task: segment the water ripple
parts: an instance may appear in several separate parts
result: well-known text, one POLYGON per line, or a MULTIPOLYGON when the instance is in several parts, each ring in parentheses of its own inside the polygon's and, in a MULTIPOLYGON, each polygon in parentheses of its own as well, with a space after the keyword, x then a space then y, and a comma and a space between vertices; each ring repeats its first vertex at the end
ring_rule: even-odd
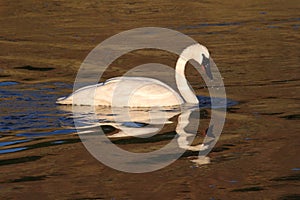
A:
MULTIPOLYGON (((44 146, 59 145, 69 143, 78 142, 79 139, 66 139, 65 135, 77 133, 77 131, 74 127, 74 118, 79 118, 83 128, 94 125, 100 122, 105 133, 115 131, 113 119, 120 117, 110 112, 99 114, 97 119, 90 118, 91 113, 86 113, 85 107, 79 116, 74 116, 71 107, 56 106, 55 102, 58 97, 70 92, 72 85, 58 82, 52 83, 24 84, 13 82, 0 82, 1 89, 0 92, 0 106, 3 110, 0 114, 0 154, 11 153, 36 148, 40 148, 44 146)), ((161 124, 150 124, 146 121, 138 118, 136 120, 128 121, 120 121, 117 127, 123 127, 127 130, 152 130, 161 124)), ((211 99, 210 97, 201 96, 197 96, 200 108, 210 108, 213 100, 215 105, 224 105, 224 99, 218 98, 211 99)), ((157 121, 163 121, 160 115, 174 116, 178 115, 178 110, 174 109, 157 111, 157 121)), ((237 105, 237 102, 227 99, 227 106, 237 105)), ((139 118, 144 113, 137 111, 139 118)), ((207 113, 202 112, 200 116, 205 115, 207 119, 207 113)), ((164 140, 164 137, 160 136, 158 140, 164 140)), ((167 120, 167 123, 174 123, 167 120)), ((175 132, 170 132, 172 136, 175 132)), ((214 108, 212 109, 218 109, 218 106, 214 108)), ((217 25, 222 27, 222 24, 217 25)))

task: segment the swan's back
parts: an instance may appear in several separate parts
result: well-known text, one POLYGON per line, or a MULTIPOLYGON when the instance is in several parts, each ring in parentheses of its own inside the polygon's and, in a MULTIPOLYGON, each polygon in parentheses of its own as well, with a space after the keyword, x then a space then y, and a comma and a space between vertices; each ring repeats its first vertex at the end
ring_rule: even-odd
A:
POLYGON ((68 97, 58 99, 56 103, 61 104, 88 105, 110 106, 119 107, 146 107, 161 106, 165 107, 181 105, 183 101, 179 94, 172 89, 172 88, 158 80, 150 78, 140 77, 116 77, 108 80, 103 83, 98 84, 90 86, 84 87, 76 91, 68 97))

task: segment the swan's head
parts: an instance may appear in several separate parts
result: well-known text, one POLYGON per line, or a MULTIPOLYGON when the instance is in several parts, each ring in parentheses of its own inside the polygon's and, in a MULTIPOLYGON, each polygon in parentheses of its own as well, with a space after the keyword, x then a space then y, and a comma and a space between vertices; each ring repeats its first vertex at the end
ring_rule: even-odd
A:
POLYGON ((206 56, 203 52, 202 54, 202 61, 201 66, 202 68, 205 72, 208 77, 212 80, 213 78, 211 71, 210 64, 210 58, 208 53, 208 56, 206 56))
POLYGON ((198 63, 200 63, 201 67, 205 72, 208 77, 208 78, 212 80, 213 78, 211 71, 210 64, 210 55, 208 50, 205 46, 201 45, 199 45, 198 50, 199 48, 198 52, 200 53, 200 60, 199 58, 198 63))
POLYGON ((213 78, 211 71, 210 64, 210 55, 208 50, 205 46, 198 44, 193 44, 185 49, 182 54, 183 57, 187 60, 193 59, 194 60, 200 64, 202 69, 203 69, 208 77, 208 78, 212 80, 213 78))

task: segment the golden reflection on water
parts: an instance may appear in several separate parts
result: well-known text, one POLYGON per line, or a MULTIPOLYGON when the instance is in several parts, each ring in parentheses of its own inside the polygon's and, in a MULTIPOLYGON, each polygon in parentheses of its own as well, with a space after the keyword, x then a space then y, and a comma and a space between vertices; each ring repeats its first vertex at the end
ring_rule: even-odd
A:
MULTIPOLYGON (((0 81, 26 82, 25 84, 1 86, 1 135, 0 140, 9 146, 1 145, 1 150, 12 148, 21 148, 25 146, 30 150, 1 154, 1 191, 5 198, 36 198, 35 194, 55 198, 74 199, 78 198, 121 199, 152 199, 156 198, 173 199, 222 199, 231 197, 237 199, 261 198, 278 199, 299 199, 298 189, 299 177, 299 83, 299 2, 295 0, 262 2, 257 0, 223 2, 217 1, 198 2, 150 1, 137 2, 117 1, 90 2, 68 1, 42 2, 24 1, 17 3, 9 0, 1 5, 1 60, 0 81), (67 135, 56 132, 71 124, 66 113, 62 113, 49 102, 55 101, 56 97, 69 94, 76 72, 87 53, 104 39, 121 31, 144 26, 161 26, 181 31, 208 47, 223 77, 228 97, 241 103, 229 109, 223 133, 216 147, 210 154, 212 164, 198 169, 193 169, 182 159, 175 164, 165 169, 149 175, 131 176, 111 171, 88 159, 80 147, 80 140, 72 134, 76 131, 69 129, 67 135), (50 95, 32 97, 28 91, 39 91, 37 85, 27 84, 29 82, 43 82, 50 95), (41 132, 46 132, 39 141, 38 146, 31 136, 41 132), (69 82, 61 87, 48 83, 48 81, 69 82), (29 65, 35 67, 15 68, 29 65), (44 71, 39 68, 46 68, 50 71, 44 71), (41 123, 45 126, 37 128, 41 123)), ((126 72, 126 66, 132 67, 143 62, 154 61, 139 52, 133 54, 141 60, 122 59, 113 64, 111 71, 103 78, 119 76, 126 72)), ((198 94, 202 88, 191 70, 187 73, 192 86, 198 94)), ((162 54, 152 56, 156 62, 174 66, 169 57, 162 54)))

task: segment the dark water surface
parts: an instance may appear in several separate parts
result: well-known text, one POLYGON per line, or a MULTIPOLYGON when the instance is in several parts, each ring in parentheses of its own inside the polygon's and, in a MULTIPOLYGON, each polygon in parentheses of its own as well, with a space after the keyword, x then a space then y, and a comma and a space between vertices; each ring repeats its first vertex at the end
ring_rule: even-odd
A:
MULTIPOLYGON (((54 103, 62 95, 63 91, 70 90, 73 85, 58 82, 31 84, 23 84, 10 81, 0 82, 0 94, 1 98, 0 105, 3 108, 0 117, 0 125, 1 136, 0 143, 0 154, 4 154, 36 148, 40 148, 52 145, 56 145, 68 143, 68 140, 64 140, 65 135, 77 134, 73 119, 72 106, 61 106, 54 103)), ((147 116, 149 111, 145 110, 137 113, 131 113, 137 115, 132 120, 124 121, 121 120, 119 125, 129 128, 133 128, 132 131, 137 130, 149 125, 146 122, 148 118, 147 116), (147 117, 140 118, 145 115, 147 117)), ((97 123, 107 130, 114 131, 116 127, 112 127, 109 122, 113 122, 115 116, 116 110, 112 111, 108 108, 103 110, 98 111, 99 119, 93 123, 97 123)), ((81 113, 77 113, 78 117, 83 118, 82 125, 97 125, 95 124, 87 124, 94 122, 89 120, 88 112, 88 107, 82 106, 81 113)), ((209 97, 202 96, 198 96, 199 102, 199 107, 209 109, 211 106, 209 97)), ((157 117, 164 116, 165 112, 172 112, 169 118, 180 114, 179 110, 168 110, 157 113, 157 117)), ((236 105, 236 101, 228 99, 227 104, 228 107, 236 105)), ((215 101, 224 101, 221 99, 215 99, 215 101)), ((206 110, 202 111, 208 115, 206 110)), ((119 110, 121 116, 122 110, 119 110)), ((162 124, 164 120, 161 118, 162 124)), ((173 132, 174 130, 169 130, 173 132)))
MULTIPOLYGON (((15 82, 0 82, 0 93, 1 99, 0 103, 2 110, 0 117, 0 129, 1 133, 0 146, 0 154, 9 153, 33 148, 42 147, 42 141, 49 136, 74 133, 75 129, 65 129, 63 124, 72 125, 72 120, 68 118, 68 113, 62 111, 57 108, 54 101, 58 98, 57 89, 59 88, 63 89, 70 88, 70 85, 62 83, 38 84, 22 84, 15 82)), ((52 141, 44 145, 57 144, 58 140, 57 138, 52 141)))
MULTIPOLYGON (((258 0, 234 1, 143 1, 139 2, 119 1, 67 1, 39 2, 27 0, 18 2, 12 1, 0 3, 1 15, 0 43, 1 47, 0 60, 0 198, 5 199, 119 199, 270 199, 299 199, 300 139, 299 130, 300 106, 300 56, 300 30, 299 1, 294 0, 262 2, 258 0), (77 70, 88 53, 100 42, 113 35, 125 30, 145 26, 154 26, 172 28, 190 36, 197 41, 207 46, 222 75, 228 98, 235 100, 228 109, 225 126, 217 144, 209 155, 211 160, 210 164, 197 167, 189 161, 198 154, 188 151, 175 163, 163 169, 148 174, 129 174, 115 171, 101 164, 88 153, 75 133, 72 115, 70 109, 55 105, 55 99, 70 94, 77 70)), ((137 64, 156 62, 174 66, 175 61, 161 53, 154 54, 151 61, 146 54, 138 52, 133 54, 139 62, 126 58, 121 59, 114 63, 110 71, 104 75, 104 79, 119 76, 137 64)), ((164 137, 153 137, 151 141, 120 139, 114 141, 119 147, 137 151, 152 150, 165 144, 174 134, 172 123, 165 131, 164 137)), ((188 70, 187 75, 191 84, 199 95, 203 88, 193 70, 188 70)), ((203 125, 195 142, 201 141, 209 119, 210 109, 203 109, 203 125)), ((124 122, 124 126, 135 128, 143 127, 148 123, 124 122)), ((117 129, 110 126, 102 126, 109 133, 116 133, 117 129)), ((174 122, 176 117, 169 120, 174 122)))

